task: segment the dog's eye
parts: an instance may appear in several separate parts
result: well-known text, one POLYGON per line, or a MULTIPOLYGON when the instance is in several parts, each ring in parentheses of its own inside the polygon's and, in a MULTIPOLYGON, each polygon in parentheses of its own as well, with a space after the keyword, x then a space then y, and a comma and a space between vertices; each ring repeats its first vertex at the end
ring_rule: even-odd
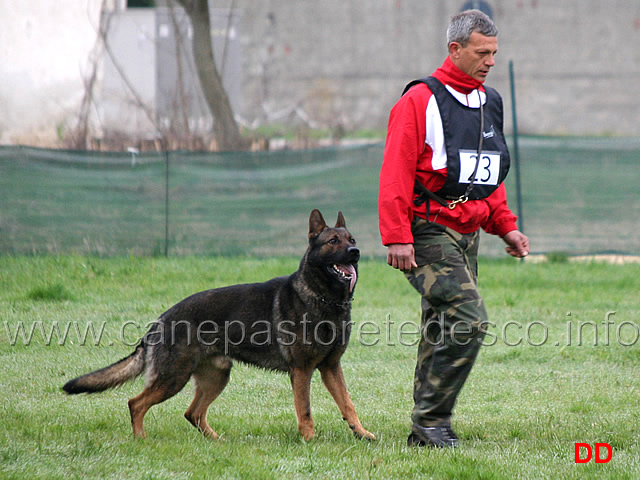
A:
POLYGON ((336 245, 339 241, 338 239, 334 237, 335 238, 331 238, 328 243, 332 245, 336 245))
POLYGON ((352 238, 349 240, 350 244, 354 245, 356 244, 356 240, 353 238, 352 238))

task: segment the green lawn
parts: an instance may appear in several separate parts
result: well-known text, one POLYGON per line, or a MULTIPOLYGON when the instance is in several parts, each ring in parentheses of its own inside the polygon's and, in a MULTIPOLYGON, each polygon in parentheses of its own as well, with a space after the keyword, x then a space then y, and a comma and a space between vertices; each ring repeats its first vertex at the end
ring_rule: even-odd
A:
POLYGON ((375 443, 357 441, 341 419, 334 403, 315 374, 312 385, 312 403, 317 437, 306 444, 298 434, 288 377, 236 364, 228 387, 210 409, 209 421, 223 440, 207 441, 182 416, 192 398, 192 385, 170 400, 153 408, 145 419, 147 440, 132 439, 126 400, 142 391, 142 379, 115 390, 92 396, 65 396, 60 388, 70 378, 108 364, 129 354, 135 341, 161 312, 192 292, 229 284, 263 280, 294 271, 299 258, 179 258, 5 257, 0 257, 0 353, 2 357, 0 417, 0 478, 153 478, 340 479, 344 478, 497 479, 631 479, 640 478, 640 450, 638 442, 640 349, 638 343, 640 266, 558 263, 536 264, 481 259, 480 284, 494 326, 458 402, 454 423, 462 444, 456 451, 406 448, 416 350, 415 322, 419 321, 419 298, 400 274, 379 261, 363 260, 353 310, 354 331, 342 366, 362 424, 379 438, 375 443), (574 464, 574 443, 610 443, 614 456, 608 464, 574 464))

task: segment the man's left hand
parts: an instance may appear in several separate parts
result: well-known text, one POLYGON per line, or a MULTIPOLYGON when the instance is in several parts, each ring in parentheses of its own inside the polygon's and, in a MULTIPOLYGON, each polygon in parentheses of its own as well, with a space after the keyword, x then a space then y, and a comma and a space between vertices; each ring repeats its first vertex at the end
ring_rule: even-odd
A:
POLYGON ((528 237, 518 230, 514 230, 506 234, 503 239, 508 246, 506 248, 506 252, 513 256, 517 258, 523 258, 529 254, 529 242, 528 237))

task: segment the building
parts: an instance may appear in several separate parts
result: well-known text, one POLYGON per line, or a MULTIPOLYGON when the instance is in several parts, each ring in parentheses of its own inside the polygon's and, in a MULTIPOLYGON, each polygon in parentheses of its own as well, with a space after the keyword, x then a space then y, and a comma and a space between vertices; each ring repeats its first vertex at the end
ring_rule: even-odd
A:
MULTIPOLYGON (((304 126, 335 131, 373 130, 384 132, 389 110, 408 81, 426 75, 439 66, 446 53, 445 30, 450 16, 468 4, 488 5, 500 30, 499 62, 487 81, 504 95, 506 110, 510 111, 508 63, 514 61, 519 125, 522 133, 561 135, 636 135, 640 103, 626 90, 640 80, 640 3, 630 0, 611 2, 595 1, 488 0, 481 2, 441 0, 395 0, 391 1, 329 0, 322 2, 229 0, 215 3, 213 32, 216 61, 224 63, 226 85, 239 122, 249 129, 264 125, 304 126)), ((189 50, 177 48, 175 31, 190 32, 183 12, 171 17, 169 9, 128 9, 122 0, 73 0, 21 2, 1 1, 4 14, 0 19, 0 83, 4 88, 0 89, 0 142, 58 146, 85 121, 92 138, 100 138, 118 130, 144 138, 155 137, 158 127, 188 126, 189 134, 208 133, 212 123, 189 66, 189 50), (110 24, 109 50, 101 44, 100 26, 110 24)), ((511 129, 510 115, 506 115, 506 131, 511 129)))

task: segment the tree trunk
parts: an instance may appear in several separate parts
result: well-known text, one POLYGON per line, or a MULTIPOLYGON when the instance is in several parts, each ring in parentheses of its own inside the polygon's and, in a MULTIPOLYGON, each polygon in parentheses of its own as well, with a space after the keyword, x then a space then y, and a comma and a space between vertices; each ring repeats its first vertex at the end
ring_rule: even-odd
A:
POLYGON ((214 133, 220 151, 232 151, 246 149, 248 143, 241 135, 228 98, 215 64, 212 44, 211 29, 208 0, 176 0, 185 10, 189 16, 193 30, 193 51, 196 68, 201 88, 214 120, 214 133))

